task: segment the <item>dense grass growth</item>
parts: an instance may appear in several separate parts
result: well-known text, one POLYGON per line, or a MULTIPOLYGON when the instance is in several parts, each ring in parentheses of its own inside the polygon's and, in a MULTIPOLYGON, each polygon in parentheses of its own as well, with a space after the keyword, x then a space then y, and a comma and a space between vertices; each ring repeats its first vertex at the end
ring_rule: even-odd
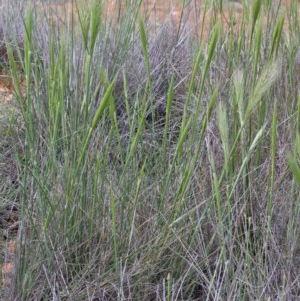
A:
MULTIPOLYGON (((14 110, 8 122, 1 117, 1 165, 8 167, 8 158, 14 161, 18 174, 17 186, 11 187, 2 182, 1 209, 12 203, 19 211, 19 229, 13 281, 5 294, 5 300, 217 300, 298 300, 300 296, 300 250, 299 246, 300 206, 299 197, 300 173, 299 24, 298 5, 296 1, 285 11, 268 1, 244 1, 241 21, 236 25, 233 13, 224 30, 220 20, 226 1, 206 1, 196 14, 211 13, 210 30, 198 39, 204 19, 200 17, 196 35, 184 21, 189 8, 197 9, 196 3, 190 3, 183 11, 180 25, 170 18, 161 25, 150 25, 140 12, 143 1, 125 1, 117 18, 107 17, 105 7, 98 0, 85 6, 72 2, 73 15, 66 14, 63 22, 54 22, 48 11, 37 4, 15 16, 19 23, 13 34, 9 26, 4 27, 7 53, 2 65, 11 77, 15 88, 14 110)), ((2 18, 8 25, 11 11, 2 18)))

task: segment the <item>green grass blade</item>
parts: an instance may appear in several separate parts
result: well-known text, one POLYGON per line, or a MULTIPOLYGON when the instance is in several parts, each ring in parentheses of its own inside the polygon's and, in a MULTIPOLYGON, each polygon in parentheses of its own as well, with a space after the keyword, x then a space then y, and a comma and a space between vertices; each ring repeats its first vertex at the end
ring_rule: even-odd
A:
POLYGON ((99 121, 103 114, 105 109, 107 106, 109 102, 109 100, 112 100, 111 94, 115 84, 116 76, 114 79, 107 89, 97 109, 93 119, 92 120, 91 124, 85 139, 80 152, 81 154, 79 160, 78 159, 77 170, 81 166, 84 156, 93 133, 99 121))
POLYGON ((283 15, 278 19, 273 32, 271 48, 270 57, 277 57, 281 38, 283 30, 284 21, 285 19, 284 15, 283 15))

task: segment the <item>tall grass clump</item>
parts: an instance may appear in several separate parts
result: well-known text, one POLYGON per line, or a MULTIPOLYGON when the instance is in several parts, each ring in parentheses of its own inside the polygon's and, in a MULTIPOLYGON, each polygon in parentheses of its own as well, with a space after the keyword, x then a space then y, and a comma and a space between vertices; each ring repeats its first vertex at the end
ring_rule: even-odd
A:
MULTIPOLYGON (((299 132, 299 48, 296 4, 285 11, 267 1, 244 1, 239 24, 224 18, 226 4, 207 1, 203 9, 211 12, 210 27, 206 33, 199 23, 202 38, 200 42, 184 21, 190 4, 197 10, 196 3, 185 3, 178 23, 171 17, 161 25, 150 24, 141 12, 142 1, 119 1, 117 18, 106 17, 107 3, 70 1, 62 20, 50 14, 49 6, 36 3, 20 14, 22 26, 13 35, 9 27, 4 28, 5 43, 6 59, 3 64, 14 85, 14 110, 7 127, 1 127, 1 134, 10 148, 15 150, 11 159, 18 173, 15 187, 5 188, 2 209, 12 204, 18 211, 17 249, 13 261, 15 269, 5 293, 5 300, 276 300, 297 300, 299 296, 299 132), (22 31, 21 44, 14 42, 22 31)), ((1 141, 1 159, 7 166, 8 150, 1 141)))

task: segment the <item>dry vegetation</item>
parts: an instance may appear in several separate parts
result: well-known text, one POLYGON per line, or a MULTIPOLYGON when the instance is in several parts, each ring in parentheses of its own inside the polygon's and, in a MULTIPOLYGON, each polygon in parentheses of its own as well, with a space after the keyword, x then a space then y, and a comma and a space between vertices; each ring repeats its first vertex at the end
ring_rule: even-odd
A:
POLYGON ((84 6, 72 1, 64 4, 16 1, 1 5, 0 16, 0 191, 1 263, 2 269, 1 300, 61 300, 65 301, 164 300, 170 301, 189 300, 300 300, 300 249, 299 245, 300 207, 300 113, 299 6, 297 1, 245 1, 241 4, 229 4, 223 1, 188 1, 182 11, 175 6, 164 23, 161 18, 162 10, 148 1, 114 1, 119 13, 114 19, 106 12, 111 10, 97 2, 84 6), (153 8, 151 15, 145 13, 145 4, 153 8), (159 16, 159 22, 154 22, 155 16, 159 16))

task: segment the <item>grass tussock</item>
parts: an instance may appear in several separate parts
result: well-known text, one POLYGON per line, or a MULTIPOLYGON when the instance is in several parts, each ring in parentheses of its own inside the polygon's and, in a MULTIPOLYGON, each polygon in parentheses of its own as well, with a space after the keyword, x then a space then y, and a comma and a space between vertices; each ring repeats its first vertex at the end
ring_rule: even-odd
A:
POLYGON ((299 130, 300 117, 299 100, 299 24, 298 5, 295 1, 286 11, 268 1, 245 1, 239 24, 226 18, 226 26, 221 26, 222 4, 217 6, 215 2, 199 7, 194 3, 186 3, 179 24, 171 19, 160 25, 149 24, 141 13, 142 1, 128 1, 114 20, 107 16, 105 6, 98 0, 86 7, 72 0, 65 18, 49 16, 49 6, 36 5, 26 6, 13 15, 10 4, 1 13, 0 49, 5 50, 5 59, 1 61, 2 67, 11 78, 14 88, 14 101, 9 107, 13 113, 7 117, 7 108, 1 110, 1 166, 1 228, 5 228, 3 215, 8 211, 18 212, 18 232, 13 234, 18 244, 13 260, 15 269, 3 300, 230 300, 298 300, 300 295, 299 202, 300 169, 299 160, 300 149, 299 130), (213 12, 208 32, 201 31, 204 19, 199 19, 201 38, 183 21, 190 6, 200 14, 209 8, 213 12))

